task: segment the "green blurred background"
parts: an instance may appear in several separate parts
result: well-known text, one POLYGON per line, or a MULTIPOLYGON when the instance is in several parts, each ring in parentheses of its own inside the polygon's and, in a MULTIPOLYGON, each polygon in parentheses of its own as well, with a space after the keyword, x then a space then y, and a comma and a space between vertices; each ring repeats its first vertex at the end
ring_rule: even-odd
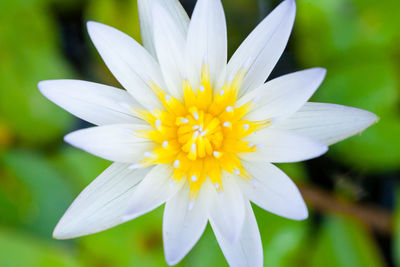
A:
MULTIPOLYGON (((119 86, 99 57, 89 39, 85 27, 85 21, 94 20, 111 25, 140 40, 136 0, 0 0, 0 266, 165 266, 162 242, 162 207, 133 221, 98 234, 69 241, 52 240, 51 233, 56 223, 77 194, 110 163, 68 146, 62 139, 65 134, 76 129, 90 126, 57 107, 42 96, 35 85, 41 80, 64 78, 82 79, 119 86)), ((327 79, 312 100, 355 106, 372 111, 381 118, 380 122, 363 133, 332 147, 324 157, 303 163, 280 165, 300 187, 310 210, 310 218, 302 222, 295 222, 275 216, 254 207, 263 241, 265 266, 400 266, 400 104, 399 100, 400 42, 400 0, 298 0, 297 18, 290 42, 272 77, 309 67, 320 66, 328 69, 327 79)), ((269 0, 224 0, 224 5, 227 17, 230 55, 256 24, 280 2, 269 0)), ((200 241, 179 266, 223 266, 227 265, 209 226, 200 241)), ((182 0, 183 4, 190 14, 196 0, 182 0)))

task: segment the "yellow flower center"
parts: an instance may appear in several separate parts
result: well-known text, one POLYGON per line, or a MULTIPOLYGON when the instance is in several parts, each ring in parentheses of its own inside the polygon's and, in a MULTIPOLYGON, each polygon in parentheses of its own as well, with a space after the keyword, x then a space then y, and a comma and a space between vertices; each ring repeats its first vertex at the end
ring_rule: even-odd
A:
POLYGON ((180 119, 186 123, 178 123, 178 141, 183 152, 187 153, 187 157, 191 160, 195 160, 198 158, 203 158, 217 154, 217 152, 221 147, 224 136, 219 118, 202 110, 199 111, 196 107, 190 109, 191 113, 180 119))
POLYGON ((173 179, 178 182, 185 178, 190 184, 191 199, 196 197, 205 179, 209 178, 217 190, 223 190, 221 175, 223 170, 237 175, 248 181, 249 177, 242 165, 238 155, 242 153, 249 153, 257 150, 255 145, 241 139, 269 125, 271 121, 248 121, 244 118, 253 105, 251 101, 239 107, 235 106, 238 91, 245 73, 242 69, 231 81, 227 81, 219 91, 213 90, 210 83, 208 67, 203 65, 200 86, 196 89, 192 88, 188 80, 183 80, 183 100, 181 101, 167 94, 156 84, 150 81, 149 86, 157 96, 164 106, 164 110, 154 110, 150 111, 139 109, 135 110, 136 115, 149 123, 154 129, 137 131, 136 135, 154 142, 156 146, 153 151, 146 152, 143 159, 140 163, 144 166, 148 166, 156 164, 172 164, 174 170, 173 179))

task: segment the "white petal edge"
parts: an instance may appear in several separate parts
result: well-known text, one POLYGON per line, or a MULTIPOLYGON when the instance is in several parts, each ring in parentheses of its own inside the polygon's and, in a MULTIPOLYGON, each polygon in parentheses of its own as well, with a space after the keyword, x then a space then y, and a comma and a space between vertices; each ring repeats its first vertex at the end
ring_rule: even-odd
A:
POLYGON ((180 190, 183 185, 183 182, 173 182, 172 177, 173 171, 172 167, 168 163, 163 165, 157 165, 152 169, 138 186, 136 189, 129 202, 128 208, 125 210, 125 214, 124 219, 129 220, 135 218, 144 214, 156 208, 162 204, 167 201, 172 197, 180 190))
POLYGON ((260 162, 248 162, 242 161, 243 165, 252 177, 252 181, 248 182, 241 179, 240 184, 245 196, 254 203, 267 211, 278 215, 284 217, 295 220, 303 220, 308 217, 308 213, 306 205, 297 187, 287 175, 277 167, 270 163, 260 162))
POLYGON ((186 58, 188 65, 187 67, 189 70, 188 76, 193 88, 198 88, 201 77, 202 67, 205 63, 208 66, 210 75, 211 86, 214 88, 219 88, 216 84, 220 77, 225 75, 225 72, 227 60, 227 33, 225 17, 223 7, 220 0, 198 0, 192 15, 189 27, 186 46, 186 58))
POLYGON ((166 203, 163 220, 163 235, 165 256, 166 260, 169 265, 174 265, 181 261, 194 246, 200 238, 204 231, 208 222, 207 213, 207 207, 208 199, 204 188, 202 188, 196 200, 191 200, 189 194, 189 185, 185 184, 179 192, 166 203))
POLYGON ((141 123, 141 120, 132 115, 131 109, 139 105, 126 91, 113 87, 85 81, 75 80, 49 80, 39 82, 38 86, 42 94, 50 100, 72 114, 84 120, 96 125, 100 125, 120 123, 141 123))
POLYGON ((301 109, 290 117, 284 120, 278 122, 271 127, 286 130, 315 139, 327 145, 331 145, 361 132, 379 120, 379 118, 374 114, 368 111, 351 107, 333 104, 308 102, 301 109))
POLYGON ((150 169, 139 169, 133 170, 129 169, 129 164, 114 163, 101 174, 89 185, 83 190, 70 206, 57 225, 54 231, 53 236, 58 239, 65 239, 74 238, 99 232, 110 228, 125 222, 123 217, 132 193, 150 169))
POLYGON ((152 81, 164 88, 164 84, 159 66, 154 58, 150 55, 146 49, 129 36, 112 27, 96 22, 89 21, 87 25, 89 35, 94 44, 107 66, 116 78, 127 91, 141 104, 147 109, 160 108, 161 104, 155 95, 151 90, 148 82, 152 81))
POLYGON ((170 94, 180 100, 182 100, 183 91, 182 88, 182 80, 187 77, 184 57, 184 53, 186 37, 180 30, 175 23, 174 20, 161 4, 155 2, 152 7, 153 25, 153 34, 155 47, 157 56, 161 69, 165 83, 170 94))
POLYGON ((240 106, 250 101, 254 103, 253 109, 246 115, 246 119, 254 121, 261 120, 268 118, 272 118, 275 120, 280 120, 293 114, 303 106, 319 87, 323 80, 326 74, 326 70, 321 68, 313 68, 306 70, 300 71, 279 77, 268 82, 256 89, 249 92, 238 101, 237 106, 240 106))
MULTIPOLYGON (((207 191, 210 199, 209 206, 209 221, 214 227, 218 228, 223 237, 231 243, 235 243, 237 240, 242 230, 245 214, 245 201, 242 193, 236 182, 233 174, 223 173, 222 180, 223 189, 217 193, 215 189, 212 186, 203 184, 208 187, 207 191)), ((209 180, 206 184, 210 184, 209 180)))
POLYGON ((245 139, 257 146, 257 151, 249 153, 243 153, 238 156, 241 158, 248 161, 256 161, 279 163, 302 161, 318 157, 327 152, 328 147, 324 144, 307 137, 282 130, 267 128, 254 133, 245 139))
POLYGON ((139 124, 113 124, 111 125, 98 126, 75 131, 65 136, 64 140, 68 143, 74 146, 99 157, 112 161, 124 163, 135 163, 144 157, 146 152, 150 152, 154 147, 153 142, 135 136, 135 131, 140 130, 146 130, 150 129, 150 126, 139 124))
POLYGON ((185 37, 186 35, 189 23, 189 18, 186 12, 178 0, 138 0, 138 6, 139 14, 140 26, 142 41, 144 46, 154 58, 157 58, 155 50, 153 35, 152 5, 156 2, 164 7, 166 11, 170 12, 171 16, 175 22, 177 29, 178 27, 185 37))
POLYGON ((242 267, 246 266, 257 267, 263 267, 263 251, 261 239, 258 227, 255 216, 249 201, 245 200, 245 218, 242 230, 238 239, 235 243, 232 243, 224 237, 220 230, 214 223, 210 222, 220 247, 230 267, 242 267))
POLYGON ((240 46, 229 61, 227 68, 227 77, 232 77, 241 69, 247 70, 243 83, 240 89, 239 96, 243 95, 246 91, 255 89, 264 83, 275 66, 285 48, 291 32, 294 22, 296 10, 296 5, 294 0, 285 0, 266 17, 249 35, 240 46))

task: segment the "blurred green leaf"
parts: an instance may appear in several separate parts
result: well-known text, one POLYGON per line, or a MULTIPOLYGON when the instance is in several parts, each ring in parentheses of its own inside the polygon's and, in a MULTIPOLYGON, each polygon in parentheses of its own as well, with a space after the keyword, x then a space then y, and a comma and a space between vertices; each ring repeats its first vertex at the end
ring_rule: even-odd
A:
POLYGON ((101 0, 91 0, 88 5, 87 12, 87 20, 92 20, 106 24, 111 26, 127 34, 139 42, 141 41, 139 22, 138 10, 137 5, 137 0, 119 0, 115 1, 101 0))
POLYGON ((82 261, 88 264, 105 266, 167 266, 163 256, 162 231, 162 217, 163 209, 161 207, 153 211, 132 221, 113 228, 109 230, 96 234, 81 238, 79 241, 80 250, 84 252, 82 261))
POLYGON ((293 266, 301 260, 300 253, 302 250, 301 245, 304 240, 306 233, 304 227, 298 226, 289 226, 276 232, 273 236, 272 240, 264 245, 264 257, 268 265, 275 266, 293 266))
POLYGON ((49 267, 58 266, 62 267, 73 266, 81 266, 74 258, 72 253, 64 248, 59 246, 55 246, 54 243, 47 241, 43 241, 28 234, 20 233, 16 233, 12 230, 8 229, 0 228, 0 266, 15 267, 22 267, 26 266, 35 267, 49 267))
POLYGON ((228 266, 228 265, 219 246, 215 236, 209 223, 203 235, 195 246, 184 259, 179 266, 189 267, 216 266, 220 267, 224 266, 228 266))
POLYGON ((0 115, 15 135, 24 141, 37 145, 41 143, 48 143, 53 141, 55 137, 59 137, 72 122, 72 117, 43 97, 37 87, 37 83, 41 80, 72 77, 72 73, 61 53, 54 22, 48 15, 42 5, 27 4, 19 1, 1 1, 0 25, 6 25, 0 32, 0 56, 1 60, 0 77, 0 115))
POLYGON ((15 178, 26 186, 31 198, 30 209, 23 217, 23 222, 27 227, 40 234, 47 237, 51 237, 52 230, 72 200, 73 196, 71 188, 42 155, 31 151, 18 150, 16 151, 11 151, 4 155, 2 162, 7 170, 14 174, 15 178))
POLYGON ((307 240, 306 238, 307 230, 310 226, 310 220, 300 221, 295 221, 284 218, 268 212, 254 205, 253 208, 257 218, 264 249, 264 263, 271 266, 296 266, 294 265, 302 266, 301 262, 303 261, 303 251, 307 246, 307 240))
POLYGON ((288 163, 284 164, 274 164, 278 167, 284 172, 295 182, 303 182, 307 181, 308 177, 307 171, 304 164, 302 163, 292 163, 286 164, 288 163))
POLYGON ((55 155, 51 159, 58 171, 64 175, 68 181, 74 188, 77 193, 81 191, 111 164, 110 162, 73 147, 66 145, 55 155))
POLYGON ((364 226, 354 220, 348 218, 336 216, 325 217, 325 220, 320 230, 321 232, 316 240, 316 244, 313 250, 312 261, 312 266, 343 267, 355 267, 359 266, 366 267, 370 266, 371 267, 384 266, 384 263, 376 246, 371 237, 369 232, 367 232, 364 226))
MULTIPOLYGON (((29 190, 23 182, 15 178, 15 176, 11 171, 2 169, 1 171, 0 188, 0 221, 2 225, 6 225, 11 227, 18 226, 22 225, 21 219, 26 213, 30 211, 30 207, 31 199, 29 192, 29 190)), ((4 166, 0 160, 0 166, 4 166)))
POLYGON ((399 95, 398 57, 391 48, 398 47, 400 36, 399 32, 392 29, 385 30, 387 25, 390 29, 393 25, 389 23, 383 23, 380 19, 392 22, 399 20, 388 7, 400 9, 400 1, 383 1, 378 4, 374 1, 369 5, 363 1, 353 0, 336 0, 318 1, 304 0, 299 2, 299 9, 295 34, 297 56, 303 66, 322 66, 328 69, 327 78, 315 95, 313 101, 329 102, 362 108, 376 113, 381 119, 378 124, 373 126, 360 136, 356 136, 337 145, 332 146, 333 155, 344 164, 353 165, 360 169, 371 171, 397 168, 400 161, 400 143, 396 141, 400 133, 400 115, 398 111, 399 95))

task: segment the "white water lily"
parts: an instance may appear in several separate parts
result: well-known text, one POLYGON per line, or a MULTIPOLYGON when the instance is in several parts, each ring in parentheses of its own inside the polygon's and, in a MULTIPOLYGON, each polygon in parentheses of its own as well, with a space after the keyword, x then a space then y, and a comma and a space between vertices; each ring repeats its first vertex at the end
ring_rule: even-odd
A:
POLYGON ((295 220, 302 220, 308 217, 307 208, 295 184, 272 163, 301 161, 320 156, 327 151, 327 146, 360 132, 378 120, 371 112, 339 105, 307 102, 324 79, 325 69, 317 68, 296 72, 265 82, 286 46, 294 21, 296 8, 294 0, 285 0, 255 28, 227 63, 227 37, 224 13, 220 0, 198 0, 190 21, 178 0, 138 0, 143 47, 125 34, 111 27, 95 22, 88 22, 89 35, 110 70, 126 90, 84 81, 70 80, 43 81, 38 84, 41 92, 52 101, 78 117, 98 126, 74 132, 64 137, 67 142, 90 153, 115 162, 87 187, 76 199, 59 222, 53 236, 59 239, 73 238, 98 232, 135 218, 165 203, 163 237, 167 264, 177 264, 195 245, 209 221, 228 263, 233 266, 263 266, 263 257, 261 239, 250 201, 270 212, 295 220))

